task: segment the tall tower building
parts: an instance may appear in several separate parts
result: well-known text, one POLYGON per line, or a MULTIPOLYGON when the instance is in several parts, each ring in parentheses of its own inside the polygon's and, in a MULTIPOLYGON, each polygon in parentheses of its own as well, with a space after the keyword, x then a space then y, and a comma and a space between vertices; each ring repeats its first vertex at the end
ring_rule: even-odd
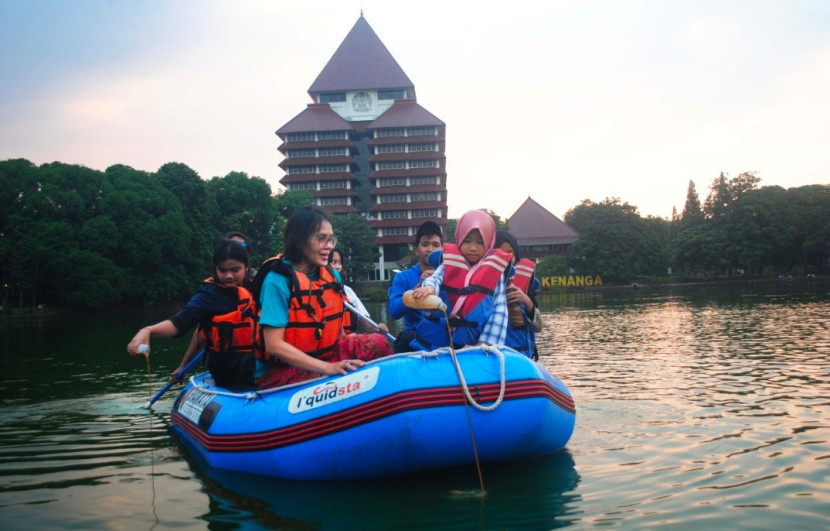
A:
POLYGON ((445 141, 445 123, 417 103, 413 84, 372 29, 362 14, 308 90, 313 103, 276 131, 282 143, 278 149, 285 157, 280 166, 286 173, 280 181, 288 190, 309 190, 317 205, 334 215, 357 212, 367 218, 375 232, 380 255, 372 280, 388 280, 400 261, 409 255, 418 226, 426 220, 435 221, 447 232, 447 203, 445 141))

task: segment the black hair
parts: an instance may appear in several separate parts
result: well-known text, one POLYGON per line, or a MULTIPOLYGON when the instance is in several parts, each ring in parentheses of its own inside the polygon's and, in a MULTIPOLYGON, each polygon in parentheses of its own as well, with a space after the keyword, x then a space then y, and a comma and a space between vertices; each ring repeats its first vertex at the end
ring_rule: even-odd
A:
POLYGON ((335 247, 329 252, 328 264, 331 264, 331 262, 335 253, 339 254, 342 263, 342 261, 345 256, 343 252, 340 248, 336 247, 335 247))
POLYGON ((243 233, 239 231, 229 231, 222 236, 222 239, 226 239, 241 238, 243 241, 242 245, 248 249, 249 254, 252 254, 252 251, 250 239, 243 233))
POLYGON ((302 261, 304 248, 309 245, 308 240, 313 235, 319 230, 324 221, 332 222, 320 208, 313 206, 307 206, 299 209, 294 212, 289 219, 286 225, 284 235, 284 255, 287 260, 295 264, 302 261))
POLYGON ((521 259, 518 243, 515 237, 510 232, 503 230, 497 230, 496 235, 495 248, 500 247, 504 242, 508 242, 512 248, 516 260, 521 259))
MULTIPOLYGON (((250 264, 250 256, 246 247, 239 242, 228 239, 220 239, 214 248, 213 261, 214 270, 218 265, 226 260, 231 259, 241 262, 248 268, 250 264)), ((211 275, 215 275, 215 270, 211 275)))
POLYGON ((422 238, 426 237, 430 237, 436 234, 440 238, 443 244, 443 233, 439 225, 432 221, 426 221, 420 225, 416 233, 415 244, 417 248, 422 238))

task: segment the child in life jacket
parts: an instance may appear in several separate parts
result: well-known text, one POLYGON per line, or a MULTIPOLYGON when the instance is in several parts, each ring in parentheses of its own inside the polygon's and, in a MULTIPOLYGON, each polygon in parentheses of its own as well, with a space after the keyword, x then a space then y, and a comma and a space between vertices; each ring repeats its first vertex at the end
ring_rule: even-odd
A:
POLYGON ((497 230, 496 235, 496 247, 513 255, 511 262, 512 267, 506 271, 506 293, 508 308, 508 326, 505 345, 514 349, 532 359, 538 360, 538 353, 536 347, 536 333, 541 330, 541 318, 535 300, 535 292, 538 287, 539 282, 533 275, 536 263, 531 260, 519 256, 517 239, 509 231, 497 230))
MULTIPOLYGON (((374 332, 379 331, 382 335, 388 333, 388 327, 383 323, 378 323, 378 329, 377 330, 368 323, 367 319, 371 318, 370 314, 352 288, 344 283, 343 286, 345 301, 350 304, 359 315, 355 315, 355 311, 350 309, 344 312, 344 318, 343 329, 348 333, 356 333, 358 322, 363 325, 366 330, 370 332, 374 332)), ((331 267, 340 274, 342 280, 344 275, 343 254, 341 250, 335 247, 330 253, 328 262, 331 267)))
POLYGON ((175 370, 171 379, 177 381, 182 370, 201 348, 205 348, 208 368, 217 385, 233 389, 253 388, 254 384, 255 358, 255 342, 257 335, 257 310, 251 294, 243 285, 249 265, 248 250, 238 242, 224 238, 215 245, 212 276, 206 279, 189 301, 174 315, 168 319, 140 329, 126 348, 130 354, 139 355, 138 347, 142 344, 149 344, 152 337, 179 337, 198 325, 198 339, 191 343, 179 367, 175 370))
POLYGON ((510 254, 494 248, 496 227, 491 216, 480 210, 473 210, 464 214, 458 221, 455 233, 455 243, 445 243, 443 247, 443 260, 430 277, 424 280, 421 287, 414 289, 412 295, 417 302, 431 295, 439 295, 447 305, 450 329, 449 333, 443 312, 424 312, 416 330, 416 336, 410 345, 417 350, 430 350, 452 344, 456 348, 478 344, 503 345, 506 337, 508 320, 504 272, 512 258, 510 254))

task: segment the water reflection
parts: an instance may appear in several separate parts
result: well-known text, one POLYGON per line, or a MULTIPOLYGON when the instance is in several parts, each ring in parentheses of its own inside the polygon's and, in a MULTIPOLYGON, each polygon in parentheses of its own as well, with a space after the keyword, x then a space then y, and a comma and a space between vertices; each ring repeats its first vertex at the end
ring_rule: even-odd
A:
POLYGON ((482 465, 486 494, 483 498, 477 496, 479 489, 477 473, 472 467, 457 468, 416 476, 343 482, 309 482, 275 479, 207 468, 188 456, 188 461, 204 485, 213 509, 207 520, 239 523, 254 521, 266 528, 305 529, 311 526, 335 529, 484 528, 531 528, 546 529, 566 525, 576 519, 569 507, 578 497, 572 492, 579 480, 570 452, 564 450, 541 459, 482 465))

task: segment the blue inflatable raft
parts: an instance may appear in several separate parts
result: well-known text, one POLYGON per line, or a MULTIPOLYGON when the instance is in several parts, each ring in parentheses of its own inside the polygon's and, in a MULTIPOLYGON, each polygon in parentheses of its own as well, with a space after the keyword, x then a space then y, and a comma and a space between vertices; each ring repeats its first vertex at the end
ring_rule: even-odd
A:
POLYGON ((171 416, 172 429, 185 447, 208 466, 289 479, 320 480, 364 478, 418 473, 427 470, 475 463, 476 457, 482 462, 510 460, 548 454, 564 447, 575 429, 575 404, 564 384, 540 365, 508 347, 472 347, 456 351, 455 356, 447 349, 390 356, 373 362, 345 376, 322 378, 280 388, 237 394, 215 386, 208 373, 193 377, 176 399, 171 416))

